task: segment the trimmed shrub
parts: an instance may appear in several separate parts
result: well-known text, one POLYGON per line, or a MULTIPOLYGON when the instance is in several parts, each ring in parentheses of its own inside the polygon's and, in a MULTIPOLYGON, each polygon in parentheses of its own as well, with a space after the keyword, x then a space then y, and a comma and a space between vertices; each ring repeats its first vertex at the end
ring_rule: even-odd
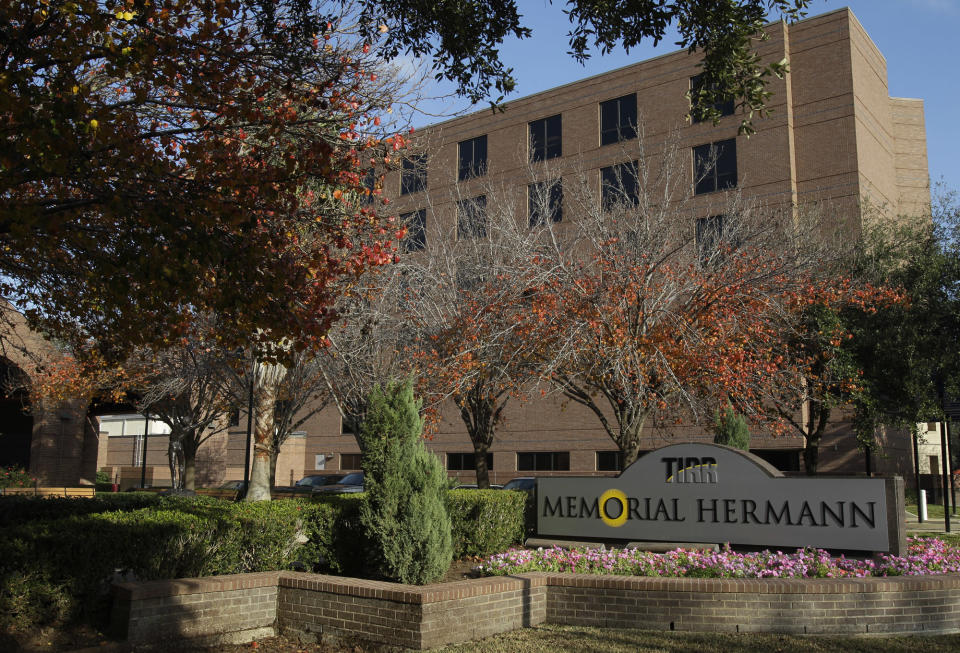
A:
POLYGON ((168 498, 148 493, 108 493, 97 495, 93 498, 79 497, 72 498, 62 497, 39 497, 27 495, 10 495, 0 497, 0 528, 40 520, 59 519, 74 516, 113 511, 130 511, 158 505, 168 498))
POLYGON ((162 497, 155 507, 125 512, 105 512, 9 526, 0 535, 0 626, 16 632, 80 619, 98 625, 104 624, 109 606, 109 586, 113 580, 146 580, 263 571, 301 566, 310 569, 330 544, 324 539, 332 529, 334 510, 328 505, 299 500, 241 504, 191 497, 162 497))
POLYGON ((451 518, 454 556, 460 558, 467 556, 486 556, 501 552, 523 541, 524 531, 524 511, 527 497, 525 493, 499 490, 450 490, 448 494, 448 505, 451 518))
POLYGON ((391 382, 384 391, 378 386, 371 392, 366 415, 358 437, 361 445, 366 499, 360 507, 360 523, 368 540, 371 554, 371 571, 380 577, 405 583, 423 584, 439 579, 448 569, 452 559, 451 524, 446 505, 446 475, 438 458, 425 449, 421 436, 423 421, 419 414, 419 403, 413 397, 412 384, 409 380, 401 384, 391 382))

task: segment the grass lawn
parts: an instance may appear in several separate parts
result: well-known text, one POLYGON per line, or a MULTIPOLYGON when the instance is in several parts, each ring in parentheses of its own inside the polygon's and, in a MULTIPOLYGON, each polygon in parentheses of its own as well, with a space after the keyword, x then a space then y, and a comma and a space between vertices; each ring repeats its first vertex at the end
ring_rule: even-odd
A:
MULTIPOLYGON (((932 519, 942 520, 944 517, 944 510, 943 505, 927 504, 927 516, 932 519)), ((919 509, 918 504, 907 503, 905 506, 906 511, 914 515, 919 515, 919 509)), ((956 519, 960 520, 960 514, 954 515, 951 511, 951 520, 956 519)))
POLYGON ((478 641, 434 649, 434 653, 530 653, 570 652, 639 653, 680 653, 690 651, 706 652, 745 653, 833 652, 842 653, 927 653, 960 650, 960 635, 879 637, 795 636, 772 634, 711 634, 609 629, 567 626, 542 626, 534 628, 524 629, 478 641))

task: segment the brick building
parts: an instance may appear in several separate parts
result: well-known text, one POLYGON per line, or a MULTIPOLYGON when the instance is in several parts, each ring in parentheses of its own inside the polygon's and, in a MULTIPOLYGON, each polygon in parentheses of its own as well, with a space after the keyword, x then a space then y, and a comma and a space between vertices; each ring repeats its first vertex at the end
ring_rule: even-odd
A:
MULTIPOLYGON (((526 185, 536 179, 538 164, 564 175, 572 169, 600 189, 610 169, 642 151, 654 152, 671 137, 689 152, 689 172, 695 204, 703 217, 715 213, 726 188, 735 188, 773 210, 817 204, 821 210, 856 229, 869 206, 887 216, 918 214, 930 203, 922 100, 889 97, 885 60, 851 11, 843 9, 792 24, 774 23, 757 49, 766 61, 787 60, 788 75, 770 82, 769 116, 754 120, 755 135, 739 136, 740 115, 727 115, 718 123, 690 123, 687 93, 698 71, 698 58, 682 50, 509 102, 502 114, 485 110, 431 126, 416 135, 422 155, 385 179, 384 188, 395 210, 430 224, 457 221, 458 198, 480 196, 486 187, 526 185), (698 157, 712 144, 722 149, 711 170, 698 157), (635 138, 630 126, 640 123, 643 132, 635 138)), ((491 482, 500 483, 521 475, 609 473, 617 467, 616 447, 600 429, 595 416, 580 406, 544 400, 511 404, 492 448, 491 482)), ((359 450, 352 435, 342 433, 339 413, 330 408, 306 424, 302 444, 304 473, 359 468, 359 450)), ((472 446, 456 411, 450 410, 429 447, 439 454, 449 470, 467 482, 473 480, 472 446)), ((837 419, 822 441, 821 471, 829 473, 862 472, 866 468, 847 421, 837 419)), ((785 470, 799 469, 802 437, 753 435, 754 451, 785 470)), ((896 470, 909 476, 912 460, 908 438, 895 434, 880 434, 886 454, 871 461, 873 471, 896 470)), ((649 449, 674 441, 709 438, 703 428, 687 427, 649 436, 649 449)), ((242 471, 242 434, 234 431, 227 447, 228 476, 242 471)), ((527 202, 517 202, 518 220, 526 220, 527 202)), ((278 470, 278 479, 297 474, 293 468, 278 470)))

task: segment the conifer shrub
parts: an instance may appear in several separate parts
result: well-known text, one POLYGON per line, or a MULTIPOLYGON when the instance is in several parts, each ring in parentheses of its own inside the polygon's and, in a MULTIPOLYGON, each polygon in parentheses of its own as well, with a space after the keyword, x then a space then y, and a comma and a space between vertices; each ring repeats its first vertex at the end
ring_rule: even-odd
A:
POLYGON ((409 584, 424 584, 439 579, 448 569, 452 559, 451 523, 446 504, 446 475, 438 458, 426 449, 422 440, 423 421, 419 413, 419 403, 413 396, 412 382, 390 383, 384 390, 377 386, 371 393, 365 418, 359 436, 362 453, 361 464, 364 470, 366 501, 361 504, 360 523, 369 544, 371 570, 376 576, 409 584))
POLYGON ((736 412, 729 403, 722 414, 718 410, 715 414, 714 429, 714 443, 728 446, 745 451, 749 451, 750 439, 749 428, 744 417, 736 412))

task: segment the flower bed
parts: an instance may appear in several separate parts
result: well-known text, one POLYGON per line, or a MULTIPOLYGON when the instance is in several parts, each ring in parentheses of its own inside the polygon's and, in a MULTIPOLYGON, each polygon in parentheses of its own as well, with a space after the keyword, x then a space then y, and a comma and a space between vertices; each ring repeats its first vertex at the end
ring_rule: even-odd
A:
POLYGON ((533 550, 515 549, 489 557, 477 568, 482 575, 511 575, 533 571, 636 576, 717 578, 834 578, 945 574, 960 573, 960 547, 951 546, 936 538, 908 538, 908 553, 904 556, 879 555, 874 559, 860 559, 831 556, 828 552, 817 549, 799 549, 793 553, 764 551, 755 553, 737 553, 727 549, 719 552, 678 550, 660 554, 630 549, 562 549, 558 547, 533 550))

